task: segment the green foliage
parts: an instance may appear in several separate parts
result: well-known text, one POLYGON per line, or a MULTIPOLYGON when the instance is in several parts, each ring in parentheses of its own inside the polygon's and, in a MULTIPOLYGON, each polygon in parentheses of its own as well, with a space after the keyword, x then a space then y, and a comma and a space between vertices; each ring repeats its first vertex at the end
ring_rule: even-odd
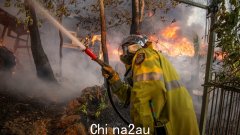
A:
MULTIPOLYGON (((132 22, 131 16, 132 12, 131 7, 132 1, 130 0, 129 1, 123 0, 104 0, 105 8, 106 19, 107 29, 113 28, 124 25, 131 25, 131 20, 132 22)), ((89 33, 89 34, 96 33, 100 31, 99 10, 99 2, 96 0, 97 1, 93 2, 88 6, 81 9, 81 13, 88 14, 88 16, 83 15, 79 14, 79 20, 80 20, 78 25, 90 32, 89 33)), ((145 2, 145 6, 144 15, 145 19, 147 19, 151 17, 155 15, 155 13, 159 13, 163 15, 161 15, 161 20, 164 22, 171 21, 173 20, 167 20, 165 16, 168 12, 178 4, 176 1, 172 0, 144 0, 145 2), (152 13, 150 17, 149 14, 152 13)), ((89 2, 88 1, 84 2, 80 3, 84 5, 89 2)))
POLYGON ((109 107, 108 104, 107 100, 105 99, 107 99, 107 95, 105 93, 103 96, 102 92, 100 95, 96 95, 98 92, 97 91, 93 93, 89 92, 89 93, 85 95, 85 99, 83 103, 84 104, 82 104, 75 110, 77 114, 78 113, 82 113, 87 116, 98 118, 105 109, 109 107))
POLYGON ((26 27, 27 25, 28 24, 32 24, 32 19, 30 18, 31 17, 26 15, 28 14, 26 10, 25 11, 24 3, 20 0, 5 0, 4 2, 4 6, 7 7, 13 7, 18 9, 17 16, 18 16, 17 21, 16 19, 17 24, 25 24, 26 27))
POLYGON ((171 8, 175 8, 178 4, 179 3, 174 0, 145 0, 146 10, 153 10, 160 9, 164 11, 166 14, 171 8))
POLYGON ((88 114, 87 107, 87 103, 84 104, 80 106, 80 111, 85 114, 87 115, 88 114))
POLYGON ((222 49, 224 58, 223 61, 223 70, 221 73, 221 78, 223 82, 227 82, 235 80, 239 81, 240 79, 240 4, 238 0, 229 0, 227 4, 225 0, 219 0, 219 9, 216 15, 217 15, 217 21, 214 27, 217 35, 217 47, 223 48, 222 49))
MULTIPOLYGON (((104 0, 105 10, 106 17, 106 21, 107 29, 123 25, 124 24, 130 25, 131 23, 131 11, 129 7, 131 3, 131 1, 119 0, 104 0)), ((100 26, 99 10, 100 12, 99 5, 99 1, 98 0, 94 1, 81 1, 80 6, 83 5, 88 5, 81 8, 78 12, 80 12, 77 18, 79 18, 79 21, 78 26, 82 26, 80 27, 86 30, 89 31, 89 36, 90 34, 99 32, 101 27, 100 26)))
MULTIPOLYGON (((38 0, 39 4, 40 3, 47 9, 55 16, 56 16, 60 21, 63 16, 68 16, 72 13, 71 12, 69 7, 75 4, 76 4, 76 0, 38 0)), ((32 24, 32 20, 30 16, 29 15, 29 10, 28 12, 25 8, 25 4, 24 1, 20 0, 5 0, 4 2, 4 6, 7 7, 13 7, 18 9, 18 14, 17 12, 18 17, 16 21, 17 21, 17 24, 25 24, 25 26, 30 25, 32 24)), ((38 21, 38 25, 41 26, 43 22, 43 20, 39 19, 38 21)))
POLYGON ((103 110, 105 110, 108 106, 106 100, 105 102, 105 98, 102 97, 96 112, 95 113, 95 117, 98 118, 103 110))
MULTIPOLYGON (((84 0, 85 1, 79 0, 36 0, 40 3, 47 9, 61 22, 62 18, 72 14, 77 15, 79 19, 79 23, 77 25, 86 30, 89 31, 89 35, 96 33, 100 31, 99 10, 99 4, 98 0, 94 1, 84 0)), ((126 24, 127 25, 131 25, 131 1, 121 0, 104 0, 106 17, 107 15, 106 21, 108 29, 112 28, 126 24)), ((163 1, 155 0, 145 0, 145 18, 151 17, 147 14, 154 11, 153 16, 157 11, 158 8, 166 14, 170 9, 175 7, 178 3, 173 0, 161 0, 163 1)), ((26 17, 27 12, 25 10, 24 4, 23 0, 5 0, 5 7, 14 7, 19 10, 18 14, 19 16, 17 22, 22 23, 27 25, 26 22, 31 24, 31 20, 27 15, 26 17)), ((164 15, 162 15, 162 21, 166 21, 164 15)), ((43 21, 39 18, 39 25, 41 25, 43 21)))

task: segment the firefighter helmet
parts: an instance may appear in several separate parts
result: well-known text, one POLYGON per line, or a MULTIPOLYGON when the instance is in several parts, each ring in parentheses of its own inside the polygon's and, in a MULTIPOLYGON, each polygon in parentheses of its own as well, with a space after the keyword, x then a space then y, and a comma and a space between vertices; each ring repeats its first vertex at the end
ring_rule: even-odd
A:
POLYGON ((132 59, 134 55, 137 51, 138 50, 143 47, 144 47, 144 46, 147 42, 148 41, 147 36, 143 35, 131 35, 129 36, 123 40, 122 44, 119 47, 118 52, 119 50, 120 60, 126 64, 131 64, 132 60, 132 59))

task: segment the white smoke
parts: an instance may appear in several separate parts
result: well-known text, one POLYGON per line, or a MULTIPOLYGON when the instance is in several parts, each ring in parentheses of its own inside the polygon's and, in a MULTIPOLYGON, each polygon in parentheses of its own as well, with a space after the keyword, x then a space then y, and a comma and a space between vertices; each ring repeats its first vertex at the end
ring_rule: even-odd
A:
MULTIPOLYGON (((83 88, 95 85, 102 85, 103 79, 101 75, 101 71, 99 66, 84 54, 78 50, 63 49, 62 76, 59 78, 59 42, 58 31, 49 21, 45 21, 40 29, 42 44, 53 68, 55 75, 59 81, 61 87, 55 86, 51 84, 48 85, 40 80, 36 77, 35 68, 32 58, 29 58, 26 50, 22 49, 20 54, 20 49, 17 51, 19 55, 19 62, 22 66, 18 69, 10 82, 6 83, 10 88, 33 95, 37 95, 43 97, 47 97, 51 99, 54 97, 58 99, 64 99, 78 95, 75 93, 80 93, 83 88)), ((201 39, 204 37, 205 27, 205 19, 206 11, 196 8, 187 6, 183 4, 179 4, 176 8, 169 11, 165 16, 169 21, 165 23, 161 21, 162 12, 156 11, 155 15, 149 19, 146 18, 142 25, 144 34, 155 33, 167 26, 171 23, 171 20, 175 19, 180 25, 182 34, 192 40, 193 38, 193 33, 197 33, 201 39)), ((189 86, 189 84, 193 84, 197 87, 194 89, 202 89, 201 85, 204 81, 200 78, 197 82, 192 82, 191 73, 195 72, 193 67, 196 66, 191 63, 189 58, 181 57, 170 59, 176 68, 185 80, 185 84, 189 86)), ((117 49, 123 38, 129 34, 130 30, 130 26, 125 23, 124 24, 108 29, 107 34, 107 38, 108 42, 113 48, 117 49)), ((75 31, 77 30, 77 25, 78 21, 83 21, 72 17, 63 19, 63 24, 68 30, 75 31)), ((81 12, 80 16, 87 17, 98 18, 99 14, 95 13, 81 12)), ((198 112, 201 104, 201 97, 192 95, 198 112)), ((131 13, 131 6, 128 1, 116 9, 117 11, 123 8, 131 13)), ((113 9, 109 7, 106 8, 107 20, 111 20, 113 17, 111 13, 113 9)), ((83 36, 89 34, 87 30, 80 26, 80 29, 77 34, 83 36)), ((124 66, 114 59, 110 57, 111 65, 115 68, 117 64, 122 67, 124 66)), ((10 38, 6 38, 5 44, 10 46, 14 43, 14 39, 10 38)), ((86 2, 80 2, 82 7, 89 7, 93 1, 88 1, 86 2)), ((8 11, 14 8, 4 8, 8 11)), ((42 17, 39 13, 37 17, 42 17)), ((204 58, 201 63, 205 63, 204 58)), ((191 94, 193 89, 189 89, 191 94)))

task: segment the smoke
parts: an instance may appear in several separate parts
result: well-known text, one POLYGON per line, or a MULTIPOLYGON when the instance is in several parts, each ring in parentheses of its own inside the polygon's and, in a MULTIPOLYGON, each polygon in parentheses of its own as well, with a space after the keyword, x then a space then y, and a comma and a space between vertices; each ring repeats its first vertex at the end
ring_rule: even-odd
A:
MULTIPOLYGON (((49 21, 45 20, 42 27, 40 27, 40 33, 43 47, 50 61, 50 63, 54 71, 56 77, 59 81, 60 87, 52 84, 47 84, 37 78, 34 64, 32 59, 27 53, 26 49, 18 49, 16 54, 18 59, 18 63, 15 75, 8 81, 3 84, 11 89, 31 95, 43 97, 53 100, 64 100, 76 96, 86 87, 96 85, 103 85, 103 79, 101 75, 101 71, 99 66, 79 50, 67 49, 68 48, 63 49, 62 74, 60 77, 59 54, 59 42, 58 31, 49 21)), ((155 15, 151 17, 146 17, 142 25, 143 33, 148 34, 146 35, 157 33, 173 22, 177 23, 181 29, 180 33, 192 41, 195 34, 199 35, 201 44, 203 42, 205 34, 205 19, 206 11, 196 8, 187 6, 183 4, 179 4, 175 9, 171 9, 167 14, 160 10, 157 10, 155 15), (165 23, 161 20, 163 15, 167 21, 165 23)), ((201 92, 203 81, 203 76, 204 70, 200 69, 196 70, 198 65, 194 64, 191 58, 183 56, 177 57, 168 57, 182 77, 183 81, 187 87, 193 98, 197 113, 200 113, 201 97, 194 95, 193 89, 201 92), (192 78, 194 72, 199 72, 199 78, 195 79, 192 78)), ((63 26, 69 30, 77 32, 77 35, 83 37, 89 34, 89 30, 79 24, 79 30, 77 30, 77 25, 80 21, 81 24, 85 23, 100 27, 96 20, 99 16, 99 12, 93 13, 89 12, 86 10, 81 10, 79 16, 73 15, 63 19, 63 26)), ((115 27, 110 27, 107 32, 107 37, 109 48, 117 50, 123 38, 124 38, 130 33, 130 26, 127 22, 115 27)), ((129 1, 113 8, 106 6, 106 17, 107 21, 114 20, 114 12, 127 12, 131 13, 131 4, 129 1)), ((112 51, 109 51, 110 59, 110 65, 123 74, 124 71, 124 66, 116 55, 111 55, 112 51)), ((90 8, 95 1, 79 1, 80 9, 84 7, 90 8)), ((11 49, 14 43, 14 38, 6 38, 4 44, 11 49)), ((200 61, 200 66, 206 61, 202 58, 200 61)), ((14 8, 4 8, 14 14, 11 10, 14 8)), ((37 13, 39 18, 44 18, 41 14, 37 13)), ((65 39, 64 42, 65 42, 70 39, 65 39)), ((108 24, 108 27, 113 25, 108 24)), ((93 34, 100 34, 97 32, 93 34)), ((72 7, 73 11, 74 7, 72 7)))
MULTIPOLYGON (((142 32, 147 35, 159 34, 157 33, 173 23, 176 23, 180 28, 179 34, 186 38, 193 43, 193 40, 196 35, 199 37, 199 45, 206 44, 204 42, 205 34, 206 12, 205 10, 193 7, 190 7, 184 4, 179 4, 175 9, 171 9, 167 14, 160 10, 157 10, 155 15, 150 18, 146 17, 142 25, 142 32), (162 21, 163 19, 163 15, 166 22, 162 21)), ((171 62, 177 70, 181 77, 183 82, 187 88, 189 92, 192 97, 196 112, 198 117, 200 116, 200 112, 201 108, 203 87, 202 87, 205 70, 204 66, 206 59, 203 57, 199 58, 199 63, 197 62, 199 57, 189 57, 185 56, 171 57, 167 54, 164 54, 171 62)), ((129 31, 129 26, 124 25, 117 28, 109 30, 108 39, 111 45, 117 48, 121 42, 122 39, 128 35, 129 31)), ((124 68, 120 63, 116 64, 116 65, 124 68)))
MULTIPOLYGON (((30 96, 42 98, 57 101, 63 101, 73 97, 79 95, 82 89, 90 86, 97 85, 102 85, 103 79, 101 76, 101 72, 100 67, 89 58, 84 55, 80 50, 73 50, 63 49, 63 56, 64 54, 62 70, 62 76, 60 76, 59 53, 59 43, 58 30, 50 23, 47 20, 40 29, 40 33, 43 47, 50 61, 50 63, 55 73, 55 77, 59 80, 59 85, 48 83, 37 78, 36 75, 35 66, 31 54, 29 56, 26 48, 18 48, 15 54, 17 58, 17 65, 13 72, 15 73, 12 75, 9 73, 1 73, 1 89, 11 90, 15 92, 24 93, 30 96)), ((8 47, 10 50, 14 50, 15 38, 5 36, 4 41, 4 45, 8 47)), ((24 42, 20 42, 21 47, 27 44, 24 42)), ((13 35, 16 37, 16 34, 13 35)), ((28 46, 30 42, 29 40, 28 46)), ((23 38, 27 37, 20 37, 23 38)))

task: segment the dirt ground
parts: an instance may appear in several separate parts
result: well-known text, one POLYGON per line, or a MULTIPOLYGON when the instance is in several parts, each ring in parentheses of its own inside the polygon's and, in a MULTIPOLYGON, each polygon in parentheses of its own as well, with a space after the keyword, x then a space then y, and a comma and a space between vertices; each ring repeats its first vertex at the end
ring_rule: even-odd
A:
MULTIPOLYGON (((108 127, 119 126, 117 127, 126 126, 123 122, 117 115, 112 108, 107 97, 106 92, 102 87, 98 86, 93 86, 83 90, 81 95, 76 98, 66 102, 62 103, 58 103, 41 99, 32 98, 25 95, 13 93, 6 90, 0 88, 0 134, 3 135, 86 135, 90 134, 89 127, 93 124, 99 124, 103 125, 108 124, 108 127)), ((125 117, 129 118, 128 109, 121 109, 125 117)), ((111 135, 111 130, 107 133, 111 135)), ((121 105, 117 104, 118 108, 121 105)))

